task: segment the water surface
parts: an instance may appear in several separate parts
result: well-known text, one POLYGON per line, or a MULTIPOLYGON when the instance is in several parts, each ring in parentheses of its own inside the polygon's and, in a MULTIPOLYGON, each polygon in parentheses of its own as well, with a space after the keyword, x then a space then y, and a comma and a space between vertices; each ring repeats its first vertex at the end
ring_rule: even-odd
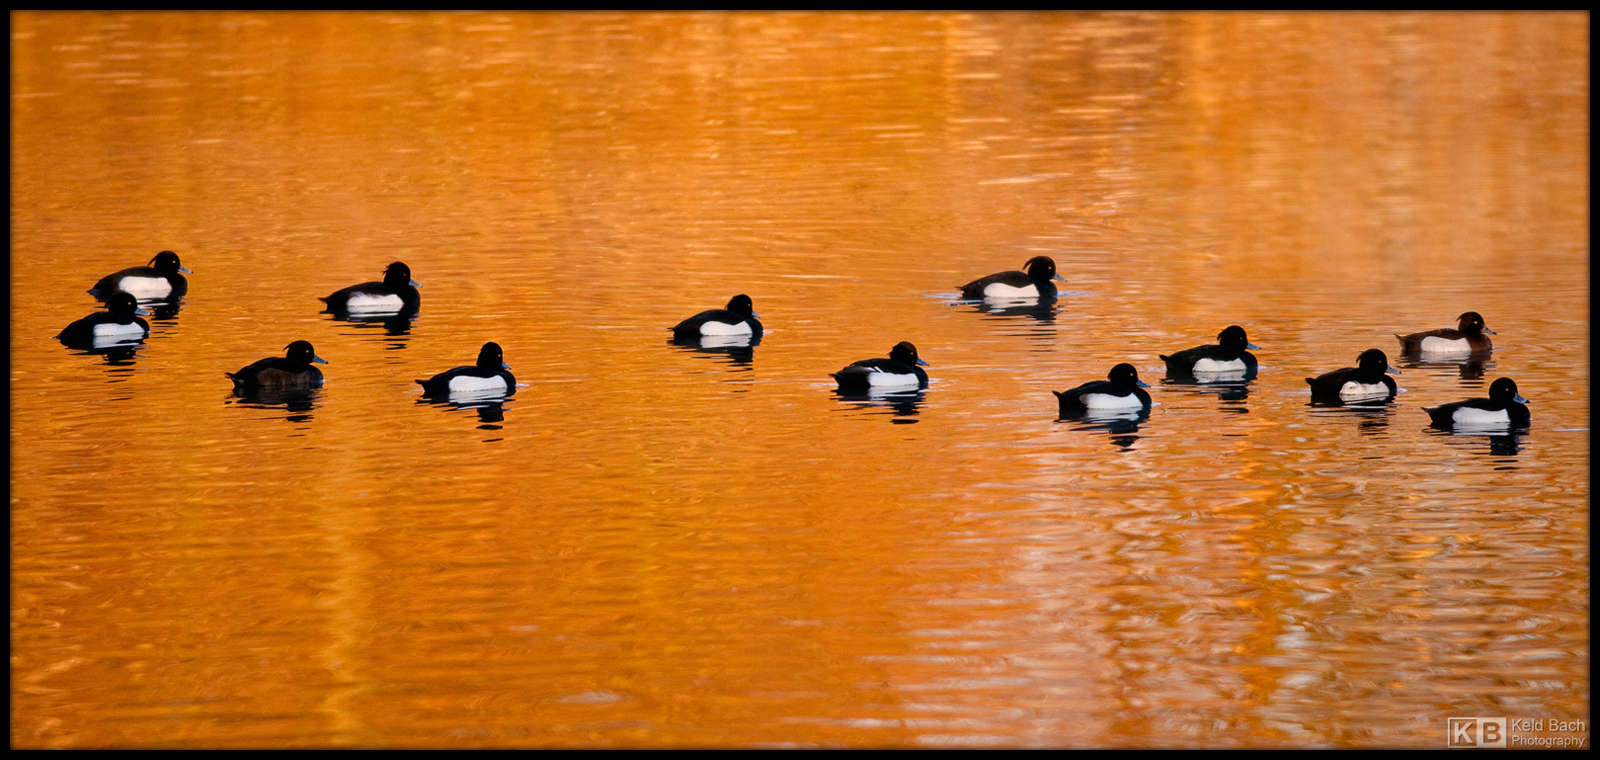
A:
POLYGON ((1588 16, 1553 14, 25 14, 12 15, 11 445, 12 745, 37 747, 496 746, 1443 746, 1449 716, 1589 719, 1588 16), (84 290, 166 248, 192 269, 189 298, 132 355, 88 355, 49 338, 98 306, 84 290), (322 315, 316 297, 379 276, 396 259, 424 286, 417 320, 388 327, 322 315), (1126 360, 1153 386, 1154 410, 1131 424, 1057 420, 1054 391, 1100 378, 1126 360), (325 388, 292 400, 233 397, 223 375, 300 339, 330 361, 325 388), (1159 355, 1209 342, 1230 323, 1247 328, 1263 367, 1248 385, 1164 383, 1159 355), (1516 436, 1431 431, 1421 407, 1480 395, 1504 375, 1533 402, 1534 427, 1516 436), (502 344, 520 387, 498 406, 421 404, 415 380, 471 361, 486 340, 502 344), (1346 366, 1372 346, 1389 351, 1404 392, 1377 408, 1313 408, 1303 378, 1346 366), (905 339, 931 364, 928 390, 902 398, 840 398, 829 374, 905 339), (1015 310, 957 301, 959 284, 1051 255, 1068 281, 1056 303, 1015 310), (1450 326, 1471 309, 1497 331, 1494 354, 1478 364, 1400 361, 1393 334, 1450 326), (742 351, 677 347, 666 327, 746 292, 769 332, 742 351))

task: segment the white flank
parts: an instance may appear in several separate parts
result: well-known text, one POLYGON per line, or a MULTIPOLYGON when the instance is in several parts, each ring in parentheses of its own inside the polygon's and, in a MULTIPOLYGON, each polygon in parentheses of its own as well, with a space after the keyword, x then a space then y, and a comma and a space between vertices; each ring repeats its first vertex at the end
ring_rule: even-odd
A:
POLYGON ((1090 393, 1079 396, 1079 400, 1087 409, 1107 411, 1143 409, 1143 401, 1135 394, 1121 396, 1099 393, 1090 393))
POLYGON ((170 294, 172 289, 169 281, 165 278, 133 277, 125 277, 120 281, 119 286, 121 290, 135 296, 135 298, 148 300, 164 298, 170 294))
POLYGON ((397 312, 403 307, 404 303, 400 297, 395 295, 375 296, 360 294, 356 294, 347 299, 346 310, 352 312, 397 312))
POLYGON ((729 324, 713 320, 702 323, 700 330, 701 335, 750 335, 754 332, 748 322, 741 322, 737 324, 729 324))
POLYGON ((1470 342, 1466 339, 1449 340, 1437 337, 1427 337, 1421 342, 1420 351, 1430 353, 1470 353, 1472 350, 1470 342))
POLYGON ((499 377, 490 378, 458 377, 451 380, 448 390, 448 401, 457 403, 506 399, 510 390, 504 380, 499 377))
POLYGON ((870 388, 915 388, 920 386, 920 379, 914 374, 904 374, 892 373, 874 368, 868 376, 868 383, 870 388))
POLYGON ((1491 411, 1468 407, 1457 408, 1452 417, 1452 421, 1456 426, 1485 427, 1504 427, 1510 425, 1510 414, 1505 410, 1491 411))
POLYGON ((1038 288, 1034 283, 1020 288, 998 283, 990 283, 983 291, 985 298, 1000 299, 1035 298, 1040 295, 1038 288))
POLYGON ((1348 381, 1340 388, 1339 397, 1343 400, 1351 400, 1381 396, 1386 396, 1390 393, 1387 385, 1382 383, 1370 384, 1364 384, 1353 381, 1348 381))
POLYGON ((460 392, 467 393, 493 392, 502 393, 507 391, 507 385, 503 377, 498 376, 486 378, 467 376, 459 376, 451 379, 448 390, 453 394, 460 392))
POLYGON ((96 341, 103 339, 115 339, 142 338, 145 334, 145 329, 137 323, 126 324, 108 323, 101 323, 94 326, 93 336, 96 341))
POLYGON ((1201 359, 1193 365, 1192 372, 1197 373, 1222 374, 1227 373, 1242 373, 1247 371, 1246 363, 1242 360, 1220 361, 1208 359, 1201 359))

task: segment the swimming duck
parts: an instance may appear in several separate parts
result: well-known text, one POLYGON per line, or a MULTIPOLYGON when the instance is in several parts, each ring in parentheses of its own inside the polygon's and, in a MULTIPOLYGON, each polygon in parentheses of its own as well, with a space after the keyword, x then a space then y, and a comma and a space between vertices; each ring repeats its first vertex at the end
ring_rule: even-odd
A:
POLYGON ((672 328, 675 340, 691 340, 706 336, 749 336, 753 338, 761 338, 764 329, 754 313, 752 299, 745 294, 733 296, 725 309, 714 309, 703 311, 682 321, 672 328))
POLYGON ((162 251, 153 258, 148 266, 132 267, 102 278, 88 293, 103 301, 120 292, 130 293, 140 300, 175 300, 183 297, 187 291, 187 281, 183 274, 193 272, 182 266, 179 257, 173 251, 162 251))
POLYGON ((1052 258, 1047 256, 1036 256, 1025 262, 1024 271, 1007 271, 990 275, 961 286, 962 298, 968 300, 989 298, 1002 299, 1041 298, 1054 298, 1058 291, 1052 281, 1067 282, 1056 271, 1056 265, 1052 258))
POLYGON ((327 361, 316 355, 311 342, 298 340, 286 346, 286 357, 271 357, 259 360, 233 373, 224 373, 233 381, 236 391, 248 391, 266 388, 273 389, 303 389, 320 387, 323 383, 323 373, 311 364, 327 364, 327 361))
POLYGON ((134 295, 123 291, 110 296, 106 304, 106 310, 92 314, 70 324, 55 337, 65 345, 73 347, 89 347, 141 340, 149 335, 149 324, 138 315, 150 316, 150 312, 140 308, 134 295))
POLYGON ((1407 355, 1424 354, 1462 354, 1490 352, 1493 344, 1485 334, 1498 334, 1486 327, 1483 317, 1476 312, 1470 311, 1458 316, 1458 329, 1444 328, 1405 335, 1395 335, 1402 345, 1402 352, 1407 355))
POLYGON ((1168 375, 1221 374, 1243 373, 1248 376, 1254 376, 1258 366, 1256 358, 1245 350, 1261 348, 1249 342, 1245 330, 1235 324, 1226 328, 1218 336, 1218 344, 1200 346, 1178 352, 1170 356, 1164 355, 1159 356, 1166 363, 1168 375))
POLYGON ((1052 391, 1058 399, 1060 417, 1068 417, 1093 412, 1122 412, 1148 410, 1153 403, 1148 392, 1144 390, 1149 385, 1139 380, 1135 366, 1127 363, 1120 363, 1111 368, 1106 380, 1091 381, 1064 392, 1052 391))
POLYGON ((1379 349, 1369 349, 1358 355, 1358 366, 1353 368, 1343 368, 1312 378, 1306 378, 1314 401, 1353 401, 1392 397, 1398 390, 1395 381, 1386 375, 1400 374, 1400 370, 1388 366, 1386 354, 1379 349))
POLYGON ((508 370, 512 368, 504 362, 502 348, 495 342, 484 343, 479 353, 475 365, 458 367, 436 375, 427 380, 415 380, 423 389, 423 395, 428 397, 469 395, 479 397, 510 395, 515 392, 515 378, 508 370))
POLYGON ((1515 382, 1509 378, 1499 378, 1491 384, 1488 398, 1476 398, 1424 409, 1430 416, 1433 426, 1446 429, 1457 428, 1508 427, 1521 428, 1530 425, 1531 415, 1524 404, 1531 402, 1519 395, 1515 382))
POLYGON ((840 391, 860 393, 872 390, 906 390, 926 388, 929 381, 927 374, 921 367, 929 365, 918 357, 917 349, 909 342, 900 342, 893 347, 888 358, 877 358, 854 362, 832 375, 836 379, 840 391))
POLYGON ((336 314, 363 313, 370 314, 409 311, 417 308, 420 304, 419 283, 411 279, 411 271, 406 264, 396 261, 387 266, 382 282, 367 282, 341 289, 320 300, 327 304, 327 310, 336 314))

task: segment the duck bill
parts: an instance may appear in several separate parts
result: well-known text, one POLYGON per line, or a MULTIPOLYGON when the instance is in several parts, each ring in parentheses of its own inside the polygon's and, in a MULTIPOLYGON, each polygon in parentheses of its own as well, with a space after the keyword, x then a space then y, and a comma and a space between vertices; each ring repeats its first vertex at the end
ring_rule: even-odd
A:
POLYGON ((141 307, 136 306, 136 307, 133 313, 140 316, 151 316, 151 312, 141 307))
POLYGON ((414 280, 409 280, 409 284, 411 287, 418 288, 422 287, 421 284, 414 280))
POLYGON ((1247 342, 1246 347, 1247 349, 1256 350, 1262 350, 1261 347, 1255 344, 1247 342))
POLYGON ((1142 388, 1150 388, 1150 385, 1142 381, 1136 381, 1136 386, 1142 388))
POLYGON ((311 362, 321 364, 328 364, 328 361, 319 356, 313 355, 311 362))
POLYGON ((1402 374, 1400 370, 1396 368, 1392 367, 1387 367, 1385 371, 1388 374, 1398 375, 1402 374))
POLYGON ((924 360, 919 359, 915 362, 919 366, 932 366, 924 360))
POLYGON ((501 365, 503 369, 509 370, 513 369, 512 366, 504 362, 503 361, 501 365))
POLYGON ((1528 404, 1532 402, 1523 397, 1519 394, 1514 396, 1514 401, 1524 404, 1528 404))
POLYGON ((194 272, 186 267, 180 266, 177 271, 184 274, 191 274, 194 272))

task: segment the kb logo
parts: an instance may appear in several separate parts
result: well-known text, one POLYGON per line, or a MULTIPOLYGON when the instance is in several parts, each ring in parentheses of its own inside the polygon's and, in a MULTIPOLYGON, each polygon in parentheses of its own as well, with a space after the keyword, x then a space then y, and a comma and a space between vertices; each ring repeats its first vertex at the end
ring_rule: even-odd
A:
POLYGON ((1447 718, 1447 748, 1507 748, 1507 718, 1473 717, 1471 718, 1447 718))

